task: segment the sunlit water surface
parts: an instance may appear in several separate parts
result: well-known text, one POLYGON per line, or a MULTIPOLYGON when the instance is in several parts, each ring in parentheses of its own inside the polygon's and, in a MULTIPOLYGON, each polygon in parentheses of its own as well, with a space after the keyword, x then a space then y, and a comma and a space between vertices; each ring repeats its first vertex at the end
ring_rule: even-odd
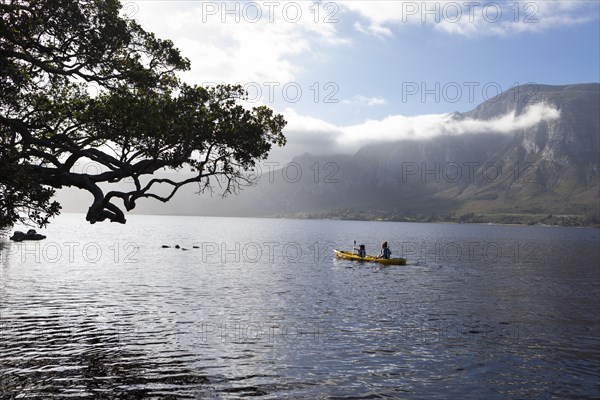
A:
POLYGON ((25 398, 239 398, 244 397, 337 399, 378 398, 434 399, 439 398, 598 398, 600 394, 600 230, 594 229, 468 225, 147 216, 130 216, 127 225, 85 223, 83 215, 67 214, 57 219, 44 233, 49 237, 41 242, 14 243, 5 238, 1 241, 0 286, 0 399, 25 398), (382 240, 389 240, 394 256, 406 256, 410 265, 386 267, 333 259, 332 248, 350 249, 355 241, 366 244, 368 253, 377 253, 382 240))

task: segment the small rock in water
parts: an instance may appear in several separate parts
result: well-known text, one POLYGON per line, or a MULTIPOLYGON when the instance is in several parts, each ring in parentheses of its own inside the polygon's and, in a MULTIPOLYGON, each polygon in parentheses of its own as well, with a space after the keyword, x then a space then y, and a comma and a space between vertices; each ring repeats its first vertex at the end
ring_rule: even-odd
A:
POLYGON ((198 249, 201 247, 197 246, 193 246, 194 249, 198 249))
POLYGON ((18 242, 26 240, 41 240, 46 238, 46 236, 44 235, 38 234, 34 229, 30 229, 27 233, 24 233, 20 231, 15 231, 13 235, 10 239, 18 242))
POLYGON ((176 250, 177 249, 180 249, 180 246, 179 245, 175 245, 176 250))
POLYGON ((170 248, 170 246, 166 245, 162 245, 162 248, 170 248))

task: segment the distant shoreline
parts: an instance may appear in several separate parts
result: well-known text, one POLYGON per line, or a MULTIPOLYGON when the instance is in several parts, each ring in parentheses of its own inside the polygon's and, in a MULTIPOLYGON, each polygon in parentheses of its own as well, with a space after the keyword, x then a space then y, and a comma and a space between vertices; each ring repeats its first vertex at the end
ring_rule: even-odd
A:
MULTIPOLYGON (((368 216, 358 213, 346 219, 338 213, 330 213, 306 213, 280 214, 256 216, 224 215, 200 215, 178 214, 143 214, 133 213, 125 216, 158 216, 220 218, 254 218, 308 220, 330 220, 349 221, 426 223, 482 225, 517 226, 525 227, 530 226, 553 228, 557 227, 600 228, 600 223, 592 217, 581 215, 563 215, 551 216, 547 214, 470 214, 448 218, 442 218, 445 216, 424 216, 408 217, 396 219, 373 215, 368 216)), ((0 231, 0 236, 8 235, 15 227, 0 231)), ((65 212, 61 214, 84 215, 84 213, 72 212, 65 212)))
POLYGON ((555 215, 551 214, 522 214, 508 213, 488 214, 484 213, 478 214, 474 213, 470 213, 462 215, 422 215, 399 217, 389 217, 376 213, 370 213, 366 212, 344 217, 338 213, 301 213, 289 215, 281 215, 280 217, 299 219, 329 219, 338 220, 361 221, 402 222, 433 223, 464 224, 517 226, 569 227, 585 227, 600 228, 600 217, 596 215, 562 214, 555 215))

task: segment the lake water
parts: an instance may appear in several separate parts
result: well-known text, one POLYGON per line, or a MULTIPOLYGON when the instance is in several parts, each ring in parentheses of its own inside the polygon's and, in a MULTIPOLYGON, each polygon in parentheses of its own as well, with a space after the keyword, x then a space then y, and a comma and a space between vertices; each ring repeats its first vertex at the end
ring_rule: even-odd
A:
POLYGON ((414 399, 596 398, 600 397, 600 233, 599 229, 369 222, 146 216, 130 216, 127 225, 85 223, 83 215, 67 214, 56 219, 44 233, 49 237, 42 242, 12 243, 5 238, 1 243, 0 277, 0 399, 25 398, 156 398, 225 399, 245 397, 311 399, 403 398, 414 399), (388 240, 394 255, 407 257, 409 266, 381 266, 333 259, 332 248, 351 249, 354 240, 366 244, 368 253, 378 253, 381 241, 388 240), (180 245, 186 250, 160 247, 180 245))

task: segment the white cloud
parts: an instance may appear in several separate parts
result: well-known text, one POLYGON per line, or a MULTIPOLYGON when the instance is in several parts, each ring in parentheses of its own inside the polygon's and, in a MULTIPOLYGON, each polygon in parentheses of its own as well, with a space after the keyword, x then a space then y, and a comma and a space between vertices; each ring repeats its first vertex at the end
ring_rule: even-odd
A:
POLYGON ((372 106, 382 105, 386 105, 386 100, 382 97, 368 97, 360 95, 356 95, 349 99, 343 100, 342 103, 347 104, 352 104, 372 106))
POLYGON ((360 124, 345 126, 337 126, 315 118, 297 114, 294 110, 288 109, 283 113, 288 122, 285 133, 288 138, 288 146, 285 152, 290 160, 293 156, 307 152, 317 155, 340 153, 349 153, 357 150, 362 146, 376 142, 395 141, 407 139, 427 139, 442 135, 476 134, 497 133, 509 134, 516 131, 529 128, 541 122, 549 122, 560 118, 560 111, 552 105, 541 102, 530 106, 518 115, 513 111, 496 118, 488 120, 483 120, 467 118, 457 118, 452 114, 434 114, 414 116, 393 115, 379 120, 368 120, 360 124))
POLYGON ((273 148, 269 155, 269 160, 275 162, 286 163, 296 156, 308 153, 315 155, 323 155, 339 153, 341 150, 337 140, 343 133, 342 129, 335 125, 314 117, 298 114, 295 110, 288 108, 282 112, 287 122, 284 132, 287 139, 287 145, 281 148, 273 148))
POLYGON ((363 26, 360 22, 354 22, 354 28, 361 33, 368 35, 374 36, 382 39, 385 37, 394 36, 391 30, 380 25, 381 24, 372 23, 367 27, 363 26))
POLYGON ((293 57, 304 56, 317 57, 332 47, 349 44, 350 40, 338 34, 335 23, 315 22, 313 2, 261 2, 224 2, 153 1, 135 3, 140 6, 134 16, 146 30, 156 33, 158 37, 171 39, 182 52, 192 63, 192 70, 182 75, 183 79, 191 83, 214 82, 264 83, 269 82, 287 83, 296 81, 299 74, 303 73, 303 68, 292 61, 293 57))
POLYGON ((452 120, 446 125, 443 133, 448 134, 481 133, 511 133, 515 131, 529 128, 543 121, 548 122, 560 118, 560 111, 555 107, 546 103, 541 102, 532 105, 526 108, 523 113, 517 116, 514 111, 497 118, 489 120, 478 120, 472 119, 458 120, 452 120))
POLYGON ((393 30, 400 29, 404 26, 429 25, 441 32, 455 35, 470 36, 506 35, 527 32, 535 32, 565 26, 584 24, 598 19, 598 7, 595 2, 587 1, 528 1, 506 2, 488 1, 460 2, 448 0, 432 1, 347 1, 339 3, 358 15, 368 23, 357 22, 353 25, 357 31, 381 38, 393 35, 393 30))

